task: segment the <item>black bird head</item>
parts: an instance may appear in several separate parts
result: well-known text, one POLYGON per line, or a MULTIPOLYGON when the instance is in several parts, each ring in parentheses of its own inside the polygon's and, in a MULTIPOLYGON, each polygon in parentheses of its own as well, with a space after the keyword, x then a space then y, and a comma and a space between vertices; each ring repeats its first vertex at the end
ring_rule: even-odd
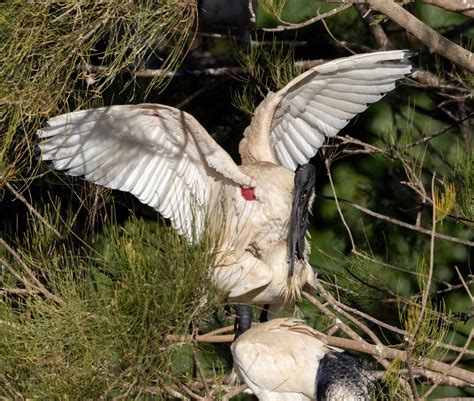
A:
POLYGON ((336 352, 330 351, 320 360, 316 378, 316 399, 322 401, 353 399, 364 401, 369 401, 372 399, 370 394, 374 386, 374 377, 366 365, 365 361, 354 355, 344 352, 336 352))
POLYGON ((313 196, 313 191, 316 178, 316 168, 310 164, 305 164, 298 167, 295 173, 294 182, 293 200, 290 220, 289 243, 290 256, 288 277, 293 276, 294 268, 295 258, 302 260, 304 256, 305 246, 305 235, 309 220, 308 218, 310 202, 313 196))

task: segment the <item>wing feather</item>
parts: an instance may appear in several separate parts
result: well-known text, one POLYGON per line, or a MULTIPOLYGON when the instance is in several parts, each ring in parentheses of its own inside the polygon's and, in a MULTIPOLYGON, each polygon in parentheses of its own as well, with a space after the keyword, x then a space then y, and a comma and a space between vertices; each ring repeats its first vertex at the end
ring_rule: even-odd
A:
POLYGON ((270 93, 256 110, 250 126, 246 130, 239 147, 243 164, 259 161, 268 161, 281 164, 294 171, 298 164, 307 163, 317 152, 322 145, 325 137, 335 136, 357 114, 364 111, 370 104, 379 100, 388 92, 394 89, 398 80, 411 73, 414 67, 406 61, 413 53, 401 50, 364 54, 335 60, 313 68, 293 80, 277 93, 270 93))
POLYGON ((304 137, 304 131, 308 129, 301 124, 306 124, 299 119, 294 119, 290 124, 292 139, 295 144, 297 149, 300 150, 304 158, 312 157, 314 150, 304 137))
MULTIPOLYGON (((298 163, 303 163, 306 158, 305 156, 298 147, 297 145, 287 132, 286 132, 282 135, 281 139, 285 147, 288 151, 293 160, 297 162, 298 163)), ((292 133, 294 132, 294 128, 291 124, 289 127, 289 132, 292 133)))
POLYGON ((313 117, 309 115, 303 115, 297 121, 301 120, 304 124, 311 128, 300 131, 308 142, 310 143, 313 148, 315 153, 321 146, 324 142, 325 138, 324 134, 320 131, 313 117))
POLYGON ((210 194, 226 178, 238 185, 251 186, 251 178, 241 172, 226 152, 218 145, 192 116, 176 109, 160 105, 143 104, 141 105, 113 106, 64 114, 50 119, 45 128, 37 131, 42 160, 51 161, 54 168, 66 171, 69 175, 82 176, 88 180, 110 188, 130 192, 142 202, 151 206, 170 220, 179 233, 184 234, 191 240, 200 239, 210 194))
POLYGON ((277 155, 279 160, 282 160, 282 164, 289 166, 291 166, 291 169, 296 169, 297 165, 296 165, 282 141, 278 141, 275 147, 276 153, 277 155))

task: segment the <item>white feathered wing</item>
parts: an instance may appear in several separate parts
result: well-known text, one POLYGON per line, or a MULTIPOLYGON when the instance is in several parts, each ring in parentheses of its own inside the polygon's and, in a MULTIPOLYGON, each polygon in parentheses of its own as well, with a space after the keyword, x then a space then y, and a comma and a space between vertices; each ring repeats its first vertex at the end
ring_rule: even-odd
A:
POLYGON ((218 192, 225 177, 237 185, 251 186, 251 178, 242 173, 230 157, 191 115, 171 107, 152 104, 114 106, 79 111, 58 116, 48 120, 47 126, 37 132, 40 142, 41 160, 52 161, 54 169, 65 170, 69 175, 78 176, 109 188, 130 192, 142 202, 152 207, 170 220, 175 229, 192 241, 200 239, 212 191, 218 192))
POLYGON ((371 104, 381 99, 386 93, 395 88, 397 81, 413 71, 413 66, 406 61, 414 53, 403 50, 397 50, 363 54, 335 60, 313 68, 294 79, 277 93, 269 93, 256 110, 252 122, 245 132, 239 147, 243 165, 259 161, 267 161, 285 166, 294 172, 298 164, 305 164, 315 155, 327 137, 334 137, 356 115, 362 112, 371 104))

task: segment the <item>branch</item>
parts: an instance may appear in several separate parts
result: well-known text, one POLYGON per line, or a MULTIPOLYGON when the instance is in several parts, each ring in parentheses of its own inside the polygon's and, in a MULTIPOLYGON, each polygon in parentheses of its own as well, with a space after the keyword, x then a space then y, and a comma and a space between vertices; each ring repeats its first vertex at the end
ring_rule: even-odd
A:
POLYGON ((446 126, 439 130, 435 133, 427 135, 415 141, 404 146, 405 150, 413 147, 416 146, 424 144, 445 133, 451 129, 462 123, 470 118, 474 116, 474 113, 470 113, 470 114, 463 118, 458 120, 451 124, 446 126))
MULTIPOLYGON (((369 315, 354 308, 348 306, 336 300, 336 304, 341 308, 347 311, 360 316, 369 321, 381 327, 383 327, 391 331, 404 336, 408 335, 407 331, 388 324, 377 319, 369 315)), ((474 355, 474 351, 473 351, 456 346, 429 339, 425 340, 431 344, 435 345, 440 348, 453 351, 462 352, 469 355, 474 355)))
POLYGON ((193 336, 192 334, 186 335, 169 335, 165 338, 170 341, 176 342, 191 343, 193 339, 197 342, 208 343, 226 343, 234 341, 234 334, 224 335, 220 335, 223 333, 235 330, 234 329, 234 325, 230 325, 225 327, 220 328, 208 333, 200 335, 193 336))
MULTIPOLYGON (((184 76, 203 77, 234 77, 246 73, 246 69, 242 67, 226 66, 227 67, 209 68, 205 68, 194 70, 184 70, 172 71, 164 69, 140 69, 126 68, 119 71, 119 74, 128 73, 136 77, 146 78, 165 77, 180 77, 184 76)), ((86 64, 88 63, 83 63, 79 68, 82 72, 86 74, 85 79, 90 86, 96 81, 90 74, 97 73, 104 73, 109 70, 109 66, 86 64)), ((306 70, 329 61, 324 59, 317 59, 315 60, 295 61, 294 65, 303 69, 306 70)))
POLYGON ((304 21, 300 23, 291 23, 281 20, 277 14, 276 17, 282 25, 280 25, 275 28, 263 28, 264 31, 274 32, 286 30, 290 30, 302 28, 336 14, 352 6, 353 5, 349 3, 345 3, 325 13, 321 14, 320 15, 318 11, 318 15, 314 17, 304 21))
POLYGON ((427 398, 436 388, 449 373, 449 369, 453 368, 461 359, 464 355, 468 348, 471 344, 471 340, 473 336, 474 332, 474 329, 471 329, 471 330, 468 337, 465 342, 463 349, 457 356, 454 360, 450 365, 448 369, 443 372, 441 376, 436 378, 434 381, 434 383, 428 391, 424 394, 424 398, 427 398))
MULTIPOLYGON (((358 341, 350 339, 331 336, 318 332, 319 338, 329 345, 348 350, 351 350, 369 354, 380 358, 397 359, 406 362, 407 357, 406 352, 383 345, 375 345, 367 343, 362 344, 358 341)), ((447 371, 449 376, 453 377, 467 383, 470 386, 474 386, 474 373, 467 370, 434 360, 428 359, 421 359, 420 364, 422 367, 442 374, 447 371)))
MULTIPOLYGON (((407 3, 414 3, 416 2, 428 4, 442 8, 448 11, 459 13, 465 15, 469 17, 474 18, 474 5, 471 0, 463 0, 465 1, 457 0, 396 0, 396 3, 406 4, 407 3), (471 3, 468 2, 471 1, 471 3)), ((368 0, 350 0, 350 4, 351 3, 355 5, 368 3, 368 0)), ((348 1, 340 0, 326 0, 327 3, 343 3, 348 1)))
POLYGON ((459 13, 474 19, 474 4, 471 2, 469 5, 469 1, 449 0, 421 0, 421 2, 442 8, 449 11, 459 13))
MULTIPOLYGON (((410 341, 413 346, 416 342, 415 339, 420 329, 425 313, 429 295, 431 286, 434 268, 434 248, 435 244, 436 224, 437 223, 436 216, 436 207, 434 202, 432 208, 432 226, 430 238, 430 252, 429 267, 428 276, 424 282, 425 288, 423 289, 422 298, 421 309, 417 317, 415 327, 412 333, 410 333, 410 341)), ((431 183, 431 193, 432 199, 434 199, 435 181, 436 174, 433 172, 431 183)))
POLYGON ((474 73, 474 59, 471 52, 456 44, 447 39, 429 26, 425 24, 392 0, 367 0, 367 3, 374 9, 384 14, 413 35, 425 45, 431 53, 435 52, 456 63, 474 73))
MULTIPOLYGON (((340 199, 340 202, 346 203, 352 207, 361 211, 364 213, 379 219, 419 232, 428 235, 432 235, 431 230, 426 229, 420 226, 410 224, 378 213, 366 208, 351 202, 347 200, 340 199)), ((474 241, 465 240, 439 233, 435 232, 434 235, 436 238, 457 243, 468 246, 473 247, 474 245, 474 241)))
MULTIPOLYGON (((122 73, 129 73, 137 77, 147 78, 164 77, 170 77, 191 76, 200 77, 215 76, 213 77, 230 76, 240 73, 245 70, 240 67, 223 67, 219 68, 206 68, 195 70, 172 71, 165 69, 138 69, 128 68, 119 72, 122 73)), ((80 68, 84 72, 89 73, 103 73, 109 70, 109 66, 95 65, 83 63, 80 68)), ((87 77, 88 83, 92 84, 96 81, 91 77, 87 77)))
MULTIPOLYGON (((468 286, 459 270, 457 266, 455 266, 455 269, 470 299, 472 304, 474 304, 474 297, 470 291, 468 286)), ((472 284, 472 281, 471 282, 472 284)))
POLYGON ((376 22, 373 17, 370 13, 370 10, 367 5, 363 4, 354 4, 354 6, 358 12, 361 18, 364 22, 371 33, 379 48, 383 50, 387 50, 392 48, 390 41, 387 36, 381 25, 376 22))
MULTIPOLYGON (((35 216, 44 224, 55 234, 58 239, 63 239, 63 236, 33 207, 18 191, 16 191, 14 187, 7 182, 5 182, 6 187, 12 192, 14 196, 22 202, 27 208, 29 212, 35 216)), ((0 179, 4 178, 0 176, 0 179)))

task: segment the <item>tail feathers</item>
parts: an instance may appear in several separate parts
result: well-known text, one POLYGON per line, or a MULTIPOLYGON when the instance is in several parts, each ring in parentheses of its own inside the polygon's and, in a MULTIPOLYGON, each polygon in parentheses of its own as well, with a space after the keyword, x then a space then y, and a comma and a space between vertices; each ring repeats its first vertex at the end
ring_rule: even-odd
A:
POLYGON ((328 352, 320 362, 316 379, 316 399, 319 401, 340 400, 347 401, 371 401, 370 393, 373 388, 374 379, 365 365, 363 360, 344 352, 328 352))

